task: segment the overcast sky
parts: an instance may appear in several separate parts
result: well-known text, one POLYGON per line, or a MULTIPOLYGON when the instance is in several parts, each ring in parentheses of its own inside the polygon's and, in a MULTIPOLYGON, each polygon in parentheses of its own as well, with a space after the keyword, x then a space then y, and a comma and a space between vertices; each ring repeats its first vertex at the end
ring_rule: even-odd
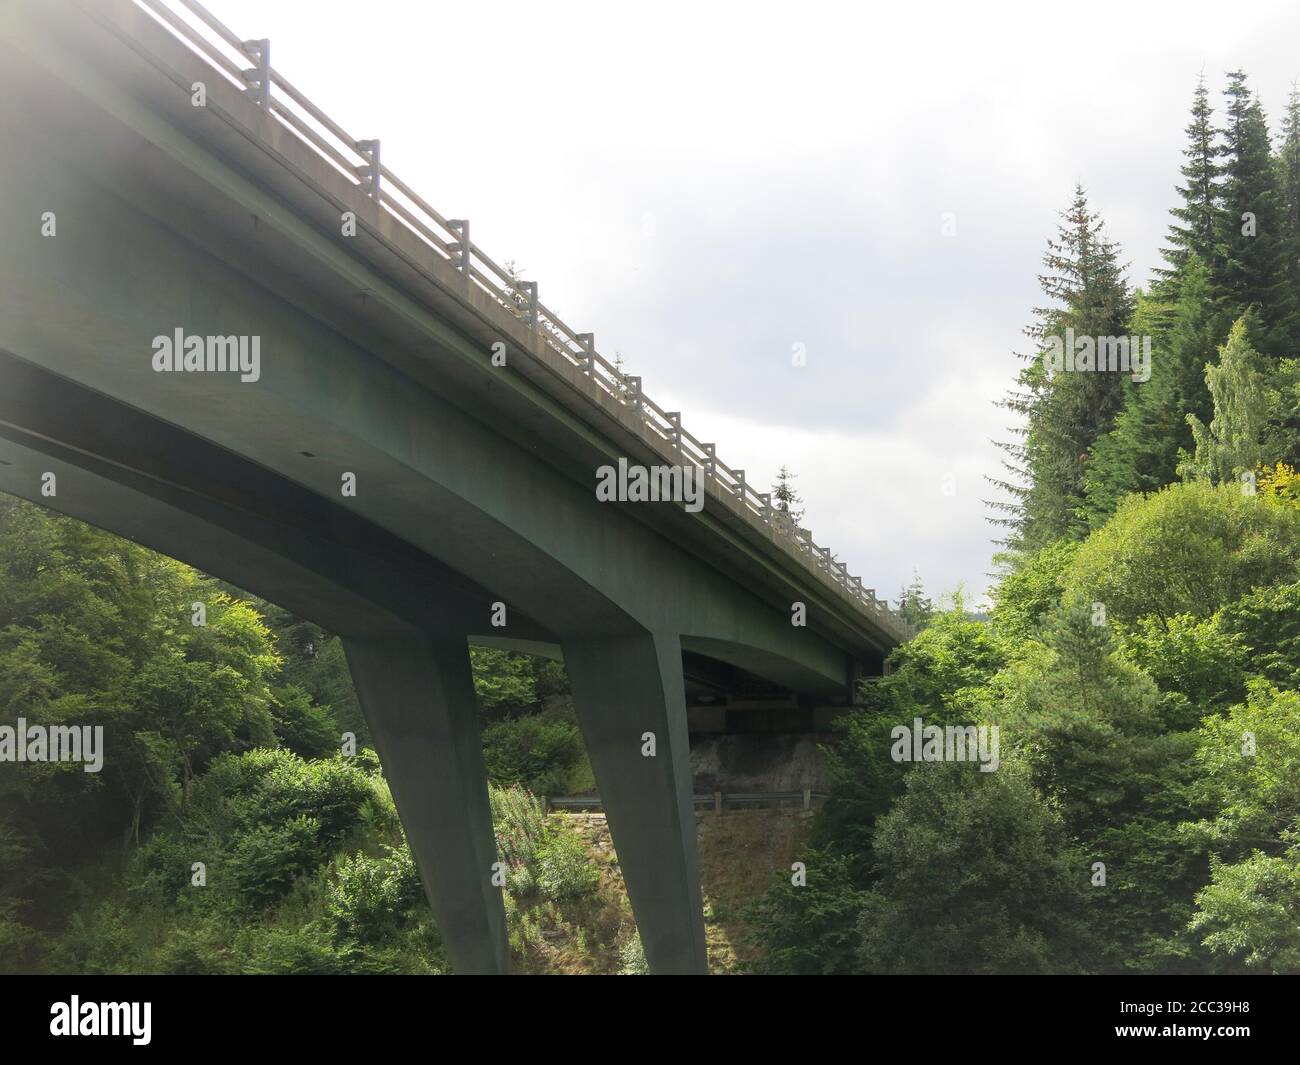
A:
POLYGON ((651 396, 756 483, 769 483, 783 462, 797 472, 812 534, 891 599, 916 568, 932 593, 963 586, 977 598, 985 592, 995 530, 984 521, 985 473, 996 473, 1006 415, 993 406, 1015 375, 1045 242, 1076 181, 1083 181, 1140 283, 1155 264, 1171 206, 1195 76, 1204 69, 1218 106, 1225 69, 1245 68, 1274 127, 1300 63, 1300 11, 1292 2, 1023 4, 595 3, 493 1, 451 4, 381 0, 206 0, 211 11, 243 38, 271 38, 273 65, 357 138, 380 137, 384 162, 446 216, 470 218, 474 240, 498 261, 514 259, 548 305, 578 331, 594 331, 602 354, 620 353, 651 396), (807 366, 792 366, 793 345, 805 345, 807 366), (942 235, 945 212, 955 217, 955 236, 942 235))

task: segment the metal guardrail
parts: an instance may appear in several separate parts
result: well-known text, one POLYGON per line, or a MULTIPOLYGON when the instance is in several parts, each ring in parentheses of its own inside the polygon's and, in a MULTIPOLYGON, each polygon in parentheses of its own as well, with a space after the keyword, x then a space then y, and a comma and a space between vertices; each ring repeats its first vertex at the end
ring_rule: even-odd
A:
POLYGON ((912 634, 910 626, 827 549, 815 543, 808 530, 795 526, 768 493, 760 493, 746 481, 744 470, 730 467, 717 458, 715 444, 701 441, 682 426, 680 412, 666 411, 643 392, 641 378, 626 374, 596 351, 593 333, 577 333, 539 300, 537 282, 524 281, 498 264, 471 241, 469 220, 444 218, 381 162, 380 141, 353 138, 272 67, 270 41, 240 39, 196 0, 132 0, 137 5, 305 142, 427 245, 432 253, 461 272, 468 281, 542 336, 548 352, 581 371, 610 397, 637 412, 654 434, 687 464, 703 469, 707 477, 736 500, 747 519, 783 536, 812 574, 844 591, 900 640, 912 634))
MULTIPOLYGON (((713 808, 718 812, 727 805, 738 806, 751 806, 772 803, 779 804, 793 802, 800 803, 804 809, 810 809, 814 798, 823 800, 829 797, 826 793, 807 789, 800 791, 778 792, 718 792, 693 796, 694 808, 713 808)), ((542 801, 548 810, 603 810, 603 802, 597 794, 592 796, 546 797, 542 801)))

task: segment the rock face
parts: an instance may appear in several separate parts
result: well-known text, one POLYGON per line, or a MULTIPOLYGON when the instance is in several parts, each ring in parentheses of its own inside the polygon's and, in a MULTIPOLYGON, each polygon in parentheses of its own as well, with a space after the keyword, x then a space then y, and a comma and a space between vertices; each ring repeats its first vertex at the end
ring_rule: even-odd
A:
POLYGON ((716 791, 743 792, 826 790, 825 757, 817 745, 824 737, 806 734, 789 734, 693 735, 691 743, 691 762, 695 794, 708 794, 716 791))

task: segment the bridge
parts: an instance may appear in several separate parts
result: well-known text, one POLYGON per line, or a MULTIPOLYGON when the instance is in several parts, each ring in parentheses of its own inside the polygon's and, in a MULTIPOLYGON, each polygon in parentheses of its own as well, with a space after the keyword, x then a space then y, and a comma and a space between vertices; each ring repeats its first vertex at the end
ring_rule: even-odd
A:
POLYGON ((193 0, 10 0, 0 7, 0 489, 110 530, 237 584, 341 635, 357 691, 452 963, 458 972, 508 972, 509 953, 467 645, 477 642, 562 657, 650 969, 657 973, 706 971, 685 697, 693 674, 760 678, 804 698, 843 703, 908 631, 887 606, 702 440, 540 301, 537 285, 514 276, 472 243, 468 220, 445 218, 383 164, 380 141, 352 138, 272 67, 270 42, 238 38, 193 0), (620 464, 700 470, 702 503, 597 500, 598 470, 620 464))

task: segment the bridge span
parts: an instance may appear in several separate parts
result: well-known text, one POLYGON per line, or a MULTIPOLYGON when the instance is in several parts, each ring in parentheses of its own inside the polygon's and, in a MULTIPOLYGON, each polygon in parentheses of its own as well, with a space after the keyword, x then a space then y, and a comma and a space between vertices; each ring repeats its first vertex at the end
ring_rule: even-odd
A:
POLYGON ((477 641, 562 656, 651 971, 705 972, 705 940, 696 862, 683 658, 716 663, 822 701, 845 701, 908 631, 886 605, 687 428, 540 301, 537 287, 499 266, 471 241, 469 221, 444 218, 384 165, 379 141, 353 139, 272 67, 270 43, 238 39, 194 0, 8 0, 0 13, 0 487, 187 561, 338 633, 426 889, 457 972, 508 972, 509 955, 468 651, 477 641), (704 504, 597 500, 597 471, 620 463, 700 469, 704 504))

